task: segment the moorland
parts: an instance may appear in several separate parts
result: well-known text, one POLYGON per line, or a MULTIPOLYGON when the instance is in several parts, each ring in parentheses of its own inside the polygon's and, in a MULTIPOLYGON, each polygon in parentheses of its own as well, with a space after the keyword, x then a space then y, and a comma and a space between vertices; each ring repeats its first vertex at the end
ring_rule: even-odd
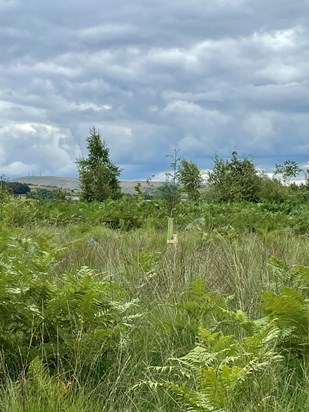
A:
POLYGON ((15 196, 2 186, 0 196, 0 409, 8 412, 103 411, 109 412, 252 411, 274 411, 287 412, 306 411, 309 407, 309 192, 306 186, 285 185, 265 177, 259 180, 258 193, 250 200, 234 196, 245 186, 229 183, 224 189, 215 182, 195 198, 166 196, 166 191, 148 198, 138 186, 134 195, 91 202, 75 199, 59 191, 49 198, 41 197, 39 190, 33 195, 15 196), (178 244, 167 244, 167 217, 173 217, 174 233, 178 233, 178 244), (231 198, 223 200, 229 189, 231 198))

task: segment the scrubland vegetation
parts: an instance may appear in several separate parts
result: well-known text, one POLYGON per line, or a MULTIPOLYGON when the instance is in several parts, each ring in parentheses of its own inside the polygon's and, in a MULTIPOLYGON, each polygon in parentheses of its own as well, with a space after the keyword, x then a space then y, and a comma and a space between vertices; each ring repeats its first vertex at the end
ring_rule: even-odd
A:
POLYGON ((0 346, 0 411, 240 411, 304 411, 308 409, 309 311, 309 210, 306 190, 282 188, 286 196, 284 201, 220 203, 201 198, 198 202, 178 201, 173 210, 175 229, 180 239, 177 247, 166 244, 166 205, 164 199, 143 200, 140 195, 96 203, 26 199, 2 193, 0 208, 1 233, 0 244, 0 346))
POLYGON ((177 159, 176 151, 171 164, 171 171, 161 189, 150 196, 137 185, 135 196, 121 196, 116 178, 119 170, 113 163, 108 163, 108 152, 105 145, 102 150, 103 159, 81 159, 79 165, 84 178, 80 200, 69 198, 60 190, 48 198, 37 192, 27 197, 14 197, 3 179, 0 184, 0 410, 10 412, 64 411, 151 412, 211 411, 216 412, 300 412, 309 410, 309 207, 308 174, 304 186, 287 185, 287 180, 300 170, 290 161, 277 167, 284 178, 286 185, 258 173, 250 160, 238 158, 236 153, 227 161, 215 157, 207 188, 203 187, 200 173, 194 163, 177 159), (174 231, 178 234, 179 244, 167 244, 167 216, 174 218, 174 231))

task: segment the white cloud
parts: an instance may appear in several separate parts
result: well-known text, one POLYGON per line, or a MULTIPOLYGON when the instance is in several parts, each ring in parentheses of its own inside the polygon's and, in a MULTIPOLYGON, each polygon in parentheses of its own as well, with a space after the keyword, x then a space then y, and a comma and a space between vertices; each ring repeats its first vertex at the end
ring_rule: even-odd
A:
POLYGON ((46 124, 26 123, 8 124, 7 126, 0 128, 0 142, 3 153, 5 147, 5 156, 0 157, 0 167, 1 173, 15 175, 34 173, 48 174, 53 173, 58 175, 64 172, 70 173, 74 172, 74 160, 72 156, 76 153, 72 149, 71 145, 66 144, 67 139, 71 138, 70 133, 64 130, 46 124))
POLYGON ((267 112, 254 112, 249 114, 249 116, 245 119, 244 123, 244 127, 247 132, 253 137, 257 138, 257 139, 266 137, 271 139, 271 136, 275 134, 274 121, 274 117, 271 113, 267 112))
POLYGON ((303 42, 303 37, 306 31, 300 26, 282 30, 276 30, 268 32, 255 32, 252 37, 253 41, 258 44, 260 44, 267 48, 276 53, 281 53, 292 49, 299 48, 303 42))
POLYGON ((17 177, 21 176, 25 176, 34 171, 35 171, 37 175, 39 173, 34 164, 26 164, 22 162, 18 161, 1 166, 1 174, 3 174, 7 176, 17 176, 17 177))
POLYGON ((205 110, 200 106, 199 105, 192 102, 181 100, 176 100, 169 102, 163 111, 167 112, 168 113, 175 113, 193 115, 201 115, 205 114, 205 110))

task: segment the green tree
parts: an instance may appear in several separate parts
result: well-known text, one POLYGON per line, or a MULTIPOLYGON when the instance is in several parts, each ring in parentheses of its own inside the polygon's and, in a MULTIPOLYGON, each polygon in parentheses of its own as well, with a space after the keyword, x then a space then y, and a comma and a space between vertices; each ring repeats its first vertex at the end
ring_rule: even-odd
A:
POLYGON ((288 160, 287 160, 282 163, 284 164, 276 164, 274 174, 277 175, 281 175, 284 183, 288 183, 293 178, 297 177, 303 171, 298 165, 296 161, 288 160))
POLYGON ((268 176, 265 172, 260 172, 259 175, 260 177, 259 200, 263 202, 263 201, 279 203, 286 201, 289 193, 289 188, 283 185, 282 182, 277 179, 272 178, 268 176))
POLYGON ((238 154, 235 150, 228 161, 220 158, 216 155, 214 159, 214 165, 212 171, 208 172, 208 180, 210 188, 210 191, 214 200, 231 202, 250 201, 259 201, 259 192, 261 180, 253 163, 249 158, 239 158, 238 154))
POLYGON ((99 131, 94 126, 90 131, 90 135, 86 138, 88 153, 88 157, 79 159, 76 162, 78 169, 80 181, 81 198, 87 202, 96 201, 103 201, 108 198, 114 199, 121 197, 121 191, 119 181, 120 169, 110 160, 108 147, 106 141, 102 139, 99 131))
POLYGON ((183 159, 182 158, 180 167, 178 172, 179 174, 179 182, 181 186, 182 191, 187 194, 189 200, 196 201, 200 198, 200 191, 202 184, 202 178, 201 173, 198 167, 194 162, 183 159))
POLYGON ((8 186, 12 189, 13 193, 18 195, 23 194, 29 193, 31 191, 30 187, 26 184, 18 182, 7 182, 8 186))

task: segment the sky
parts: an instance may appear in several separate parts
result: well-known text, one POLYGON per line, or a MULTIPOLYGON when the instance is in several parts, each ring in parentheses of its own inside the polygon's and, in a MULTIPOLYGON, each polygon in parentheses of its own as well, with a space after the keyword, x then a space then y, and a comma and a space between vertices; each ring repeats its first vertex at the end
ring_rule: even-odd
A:
POLYGON ((201 169, 210 169, 215 153, 226 159, 233 150, 252 159, 257 167, 272 171, 275 165, 287 159, 295 160, 302 166, 309 162, 309 0, 303 0, 116 0, 112 1, 102 0, 0 0, 0 173, 10 178, 31 175, 77 176, 75 160, 87 155, 86 138, 93 126, 98 129, 110 150, 110 157, 122 170, 121 179, 145 179, 168 170, 170 159, 166 156, 177 150, 182 157, 196 162, 201 169))

